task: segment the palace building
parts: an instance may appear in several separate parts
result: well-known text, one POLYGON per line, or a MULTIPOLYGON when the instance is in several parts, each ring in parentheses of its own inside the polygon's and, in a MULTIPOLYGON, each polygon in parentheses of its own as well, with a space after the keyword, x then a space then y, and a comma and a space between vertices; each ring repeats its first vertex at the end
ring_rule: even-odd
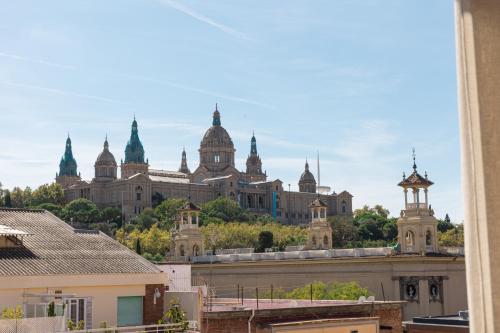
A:
MULTIPOLYGON (((268 214, 274 217, 278 222, 288 224, 307 224, 311 220, 309 204, 318 197, 316 181, 306 160, 305 168, 298 182, 299 192, 285 191, 280 179, 270 180, 262 167, 262 161, 258 153, 255 135, 251 138, 250 153, 247 158, 245 171, 239 171, 235 165, 235 147, 229 134, 221 124, 221 116, 216 104, 211 127, 206 132, 201 141, 199 151, 199 165, 192 173, 189 169, 185 150, 183 150, 180 168, 176 171, 152 169, 145 155, 145 151, 139 136, 139 128, 137 120, 133 119, 130 138, 126 145, 124 158, 120 164, 120 178, 118 174, 118 165, 106 138, 102 151, 95 162, 95 177, 91 180, 82 180, 77 170, 77 163, 72 153, 71 138, 67 138, 65 152, 60 162, 59 170, 55 181, 64 187, 66 200, 70 201, 79 198, 89 199, 101 207, 119 207, 126 221, 141 213, 145 208, 152 207, 169 198, 187 198, 197 206, 221 196, 230 197, 238 202, 241 207, 257 214, 268 214)), ((320 194, 319 198, 328 206, 327 215, 352 215, 352 196, 347 190, 340 193, 320 194)))

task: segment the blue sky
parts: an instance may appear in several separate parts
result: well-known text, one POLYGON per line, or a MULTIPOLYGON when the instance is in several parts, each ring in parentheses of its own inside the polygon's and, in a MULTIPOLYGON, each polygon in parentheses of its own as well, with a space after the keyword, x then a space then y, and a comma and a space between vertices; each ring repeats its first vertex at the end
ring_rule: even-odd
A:
POLYGON ((53 181, 68 131, 73 141, 74 154, 83 177, 89 180, 93 175, 93 165, 107 133, 111 149, 118 161, 122 158, 132 119, 136 115, 147 158, 153 168, 178 169, 182 147, 186 147, 189 166, 193 171, 198 163, 198 146, 204 132, 210 125, 214 104, 219 103, 223 125, 231 134, 237 150, 237 167, 242 170, 250 147, 250 138, 254 129, 263 166, 271 178, 278 178, 295 189, 307 156, 312 161, 320 151, 322 184, 331 186, 337 192, 348 190, 353 194, 355 207, 380 203, 397 216, 403 204, 402 192, 396 185, 404 171, 411 172, 411 149, 415 146, 419 170, 428 172, 435 185, 431 188, 430 200, 439 218, 447 212, 457 222, 463 219, 460 177, 458 121, 452 1, 421 0, 229 1, 126 0, 114 1, 2 1, 0 15, 0 141, 0 181, 7 187, 34 186, 53 181))

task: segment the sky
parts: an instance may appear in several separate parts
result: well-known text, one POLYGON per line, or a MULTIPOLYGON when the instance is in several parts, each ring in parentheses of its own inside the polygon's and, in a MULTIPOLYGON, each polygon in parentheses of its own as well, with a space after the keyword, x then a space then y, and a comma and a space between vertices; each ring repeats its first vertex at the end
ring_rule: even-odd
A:
POLYGON ((211 124, 214 107, 218 102, 222 123, 235 142, 237 168, 243 170, 254 130, 263 166, 270 179, 282 179, 285 188, 296 189, 307 157, 313 166, 319 150, 321 166, 321 184, 329 186, 338 193, 347 189, 353 196, 353 207, 381 204, 397 217, 404 204, 403 192, 397 185, 404 172, 411 173, 413 147, 419 172, 427 171, 434 184, 428 196, 438 219, 448 213, 454 222, 463 220, 460 167, 453 10, 453 2, 448 0, 323 0, 253 1, 205 0, 12 1, 0 0, 0 143, 0 181, 5 188, 35 186, 54 181, 68 132, 71 137, 79 171, 84 179, 93 178, 93 165, 106 136, 118 162, 122 159, 134 114, 139 124, 139 133, 152 168, 175 170, 179 168, 182 148, 186 148, 189 166, 193 171, 197 165, 200 139, 211 124))

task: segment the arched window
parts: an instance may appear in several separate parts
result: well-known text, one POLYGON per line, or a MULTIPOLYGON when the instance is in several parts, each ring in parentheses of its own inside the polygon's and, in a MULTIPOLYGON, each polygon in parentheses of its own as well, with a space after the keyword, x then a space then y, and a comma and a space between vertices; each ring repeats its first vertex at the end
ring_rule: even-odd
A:
POLYGON ((342 213, 346 213, 347 211, 347 203, 344 201, 342 201, 341 210, 342 213))
POLYGON ((180 245, 180 249, 179 253, 180 251, 180 256, 185 256, 185 249, 183 244, 180 245))
POLYGON ((408 246, 413 246, 415 238, 414 237, 414 233, 411 231, 407 231, 406 234, 405 239, 407 247, 408 246))
POLYGON ((136 201, 141 201, 142 197, 142 194, 143 190, 141 186, 137 186, 135 189, 136 193, 136 201))
POLYGON ((329 245, 329 239, 327 235, 325 235, 323 239, 323 244, 326 249, 329 245))
POLYGON ((314 235, 312 238, 312 245, 315 246, 317 245, 316 237, 314 235))
POLYGON ((432 244, 432 234, 430 230, 427 230, 426 235, 426 244, 427 246, 431 246, 432 244))
POLYGON ((196 243, 193 247, 193 256, 199 256, 199 247, 196 243))

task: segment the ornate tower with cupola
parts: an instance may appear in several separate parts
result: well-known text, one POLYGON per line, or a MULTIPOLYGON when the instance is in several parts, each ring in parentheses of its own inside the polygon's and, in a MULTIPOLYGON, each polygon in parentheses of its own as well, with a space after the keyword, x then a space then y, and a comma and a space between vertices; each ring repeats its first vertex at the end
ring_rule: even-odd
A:
POLYGON ((190 174, 191 173, 189 168, 187 164, 187 160, 185 148, 183 148, 181 161, 181 165, 178 171, 186 174, 190 174))
POLYGON ((225 129, 221 124, 221 116, 217 104, 216 104, 213 116, 212 126, 207 130, 200 144, 199 152, 200 154, 200 162, 198 168, 192 173, 191 180, 194 182, 200 182, 207 178, 231 175, 232 174, 239 175, 239 171, 235 167, 235 150, 233 142, 227 131, 225 129))
POLYGON ((403 180, 397 185, 403 188, 405 203, 405 209, 401 210, 400 217, 397 222, 398 228, 398 237, 402 253, 416 253, 421 254, 438 252, 437 233, 437 220, 434 216, 434 212, 429 203, 428 192, 429 187, 434 183, 428 179, 427 172, 422 176, 418 173, 415 158, 415 153, 413 153, 413 172, 407 177, 403 173, 403 180))
POLYGON ((73 157, 71 140, 68 134, 66 142, 64 155, 61 158, 59 165, 59 173, 56 173, 56 182, 66 188, 80 181, 81 179, 80 175, 77 171, 77 164, 75 158, 73 157))
POLYGON ((306 158, 305 169, 301 176, 298 184, 299 186, 299 191, 302 192, 316 193, 316 184, 317 184, 313 174, 311 173, 309 169, 309 165, 307 160, 306 158))
POLYGON ((203 255, 204 251, 203 242, 203 237, 199 228, 199 220, 200 208, 193 204, 192 202, 188 201, 184 206, 179 209, 179 218, 174 230, 172 239, 173 241, 173 257, 179 261, 188 261, 193 257, 203 255))
POLYGON ((251 146, 250 153, 247 159, 246 164, 246 174, 247 180, 251 182, 260 181, 265 181, 267 177, 265 173, 262 172, 262 162, 260 157, 257 151, 257 145, 254 133, 251 139, 251 146))
POLYGON ((109 144, 106 136, 103 147, 103 151, 99 154, 94 165, 95 175, 93 181, 98 182, 103 182, 112 181, 117 179, 117 164, 113 154, 109 150, 109 144))
POLYGON ((121 178, 126 179, 136 174, 140 173, 146 175, 148 174, 148 162, 144 157, 144 149, 142 144, 139 138, 138 131, 138 124, 134 116, 131 131, 131 135, 129 140, 127 143, 125 151, 125 160, 121 164, 121 178))
POLYGON ((309 206, 311 215, 311 219, 309 227, 309 239, 308 243, 307 248, 311 250, 326 250, 332 248, 332 241, 333 231, 330 224, 327 219, 327 211, 328 205, 318 196, 309 206))

